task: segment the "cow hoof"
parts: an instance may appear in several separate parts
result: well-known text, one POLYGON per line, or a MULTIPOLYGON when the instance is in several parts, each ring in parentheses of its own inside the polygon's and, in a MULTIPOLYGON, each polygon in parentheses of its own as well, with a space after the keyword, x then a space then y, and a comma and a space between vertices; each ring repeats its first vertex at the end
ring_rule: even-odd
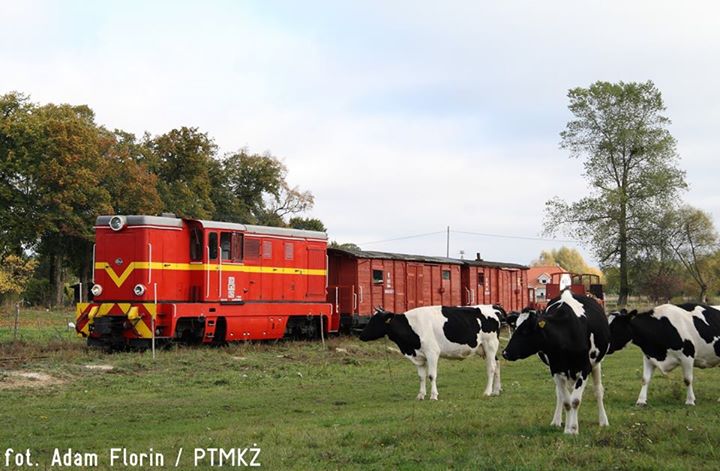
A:
POLYGON ((693 400, 692 402, 686 401, 685 405, 690 406, 695 406, 695 402, 693 400))
POLYGON ((423 394, 418 394, 416 397, 417 400, 420 401, 424 400, 425 399, 425 395, 423 394))
POLYGON ((644 407, 646 406, 646 402, 636 402, 636 406, 639 407, 644 407))
POLYGON ((579 432, 577 428, 572 428, 574 429, 565 429, 564 433, 568 435, 578 435, 579 432))
POLYGON ((549 425, 556 427, 562 427, 562 422, 560 421, 554 421, 549 425))
POLYGON ((438 399, 437 395, 433 396, 431 394, 430 400, 432 400, 437 401, 438 399))

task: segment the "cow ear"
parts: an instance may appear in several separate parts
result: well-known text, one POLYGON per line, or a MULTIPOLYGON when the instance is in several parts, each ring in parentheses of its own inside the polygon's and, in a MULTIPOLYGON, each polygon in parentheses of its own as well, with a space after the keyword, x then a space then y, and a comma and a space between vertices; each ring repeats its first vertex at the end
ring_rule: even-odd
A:
POLYGON ((638 313, 639 312, 635 309, 628 313, 629 316, 632 317, 636 316, 638 313))

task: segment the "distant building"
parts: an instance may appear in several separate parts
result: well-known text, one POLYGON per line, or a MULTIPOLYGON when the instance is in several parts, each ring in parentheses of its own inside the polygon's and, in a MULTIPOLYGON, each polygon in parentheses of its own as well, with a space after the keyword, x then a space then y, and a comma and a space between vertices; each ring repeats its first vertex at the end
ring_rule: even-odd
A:
POLYGON ((560 281, 561 287, 560 289, 570 285, 570 273, 566 270, 559 266, 537 266, 535 267, 530 267, 528 271, 528 287, 535 290, 535 297, 536 301, 541 302, 546 301, 546 285, 551 282, 552 275, 558 273, 565 274, 568 276, 562 276, 560 281))

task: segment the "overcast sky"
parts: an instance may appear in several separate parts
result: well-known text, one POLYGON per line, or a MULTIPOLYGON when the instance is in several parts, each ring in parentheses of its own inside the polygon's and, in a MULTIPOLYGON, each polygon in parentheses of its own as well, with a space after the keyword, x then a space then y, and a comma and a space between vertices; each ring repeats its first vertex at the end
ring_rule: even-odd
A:
POLYGON ((0 93, 16 90, 30 95, 33 101, 90 105, 99 124, 136 133, 160 134, 180 126, 195 126, 213 137, 223 153, 246 147, 255 152, 269 151, 287 164, 289 183, 315 194, 316 204, 308 216, 321 218, 333 240, 358 243, 364 249, 443 256, 446 250, 445 229, 451 227, 450 255, 472 257, 479 251, 484 259, 528 264, 542 250, 566 245, 590 252, 573 242, 531 240, 541 236, 544 202, 556 195, 573 201, 587 193, 581 163, 559 148, 559 134, 569 119, 567 89, 598 81, 654 81, 663 94, 690 190, 683 196, 687 202, 720 217, 716 144, 720 131, 720 48, 719 5, 715 2, 639 1, 432 1, 142 1, 0 1, 0 93))

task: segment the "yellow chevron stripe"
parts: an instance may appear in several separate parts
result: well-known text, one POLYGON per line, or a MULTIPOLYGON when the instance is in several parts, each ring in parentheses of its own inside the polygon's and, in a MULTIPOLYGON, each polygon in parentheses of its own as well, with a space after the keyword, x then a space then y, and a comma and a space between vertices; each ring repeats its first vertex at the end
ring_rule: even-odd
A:
POLYGON ((131 262, 122 273, 118 276, 109 263, 105 262, 97 262, 94 269, 104 270, 115 284, 119 287, 123 284, 135 269, 169 270, 184 271, 203 271, 207 270, 214 271, 237 272, 273 274, 290 274, 314 276, 325 276, 327 272, 323 269, 311 269, 276 267, 264 267, 236 265, 198 264, 182 263, 142 262, 131 262))

